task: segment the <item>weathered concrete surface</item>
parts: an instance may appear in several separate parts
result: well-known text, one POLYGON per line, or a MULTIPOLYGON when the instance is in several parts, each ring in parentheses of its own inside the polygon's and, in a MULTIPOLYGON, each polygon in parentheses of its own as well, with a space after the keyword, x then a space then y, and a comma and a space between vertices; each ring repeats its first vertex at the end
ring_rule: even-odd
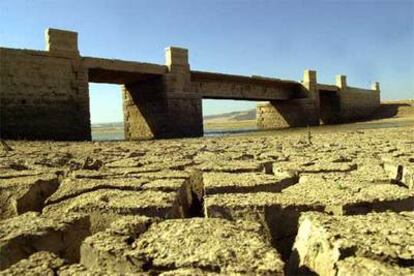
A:
POLYGON ((72 140, 90 139, 89 104, 88 85, 87 76, 85 81, 78 59, 51 53, 26 50, 16 50, 0 48, 1 61, 0 80, 1 97, 0 120, 2 126, 1 131, 2 138, 24 139, 22 138, 41 139, 72 140))
POLYGON ((54 140, 91 140, 91 132, 88 86, 90 82, 122 84, 125 133, 126 140, 179 137, 195 137, 203 135, 202 98, 270 101, 269 104, 257 106, 258 128, 279 128, 295 126, 318 125, 321 118, 324 123, 363 119, 374 111, 379 105, 379 83, 371 90, 347 87, 345 76, 339 76, 336 86, 317 84, 316 71, 305 70, 303 82, 284 80, 254 76, 251 77, 194 71, 190 69, 188 50, 176 47, 170 47, 165 50, 165 65, 88 57, 81 57, 78 48, 78 34, 70 31, 46 29, 46 51, 23 50, 4 48, 0 48, 0 119, 1 129, 0 136, 7 139, 54 140))
MULTIPOLYGON (((283 263, 280 259, 278 253, 271 247, 269 242, 261 236, 261 224, 250 222, 232 222, 220 219, 199 219, 175 220, 169 220, 161 222, 154 222, 149 226, 145 218, 135 221, 135 226, 129 231, 121 233, 110 229, 104 232, 100 232, 85 240, 82 246, 81 255, 81 261, 84 266, 94 269, 99 267, 109 271, 125 273, 133 273, 145 271, 158 274, 166 271, 180 269, 200 270, 204 272, 212 272, 224 274, 233 273, 244 273, 283 275, 283 263)), ((129 223, 134 223, 132 219, 129 223)))
POLYGON ((67 214, 63 217, 57 217, 41 215, 34 212, 28 212, 24 214, 13 218, 0 221, 0 270, 5 269, 22 259, 26 258, 33 253, 40 251, 49 251, 59 255, 71 262, 79 262, 79 250, 80 244, 85 237, 90 235, 90 229, 89 218, 85 216, 73 214, 67 214))
POLYGON ((191 71, 191 81, 192 91, 203 96, 203 98, 224 99, 263 100, 288 100, 301 95, 303 89, 300 83, 293 81, 282 80, 273 78, 248 77, 222 74, 196 71, 191 71))
POLYGON ((341 121, 360 120, 367 116, 367 114, 371 114, 379 107, 380 103, 380 89, 378 81, 374 83, 371 90, 366 89, 362 89, 348 86, 346 76, 338 75, 336 79, 336 85, 340 88, 342 93, 337 94, 339 101, 338 100, 340 110, 339 117, 341 121))
POLYGON ((293 99, 289 101, 274 100, 264 104, 258 104, 257 109, 257 124, 259 128, 267 129, 284 128, 295 126, 303 126, 318 125, 319 123, 328 124, 361 120, 373 114, 380 107, 380 95, 379 84, 375 83, 371 90, 351 87, 347 86, 346 80, 346 76, 337 75, 336 85, 317 84, 316 71, 305 71, 303 86, 307 88, 302 93, 308 94, 307 97, 299 99, 293 99))
POLYGON ((294 250, 290 260, 293 267, 305 266, 319 275, 337 275, 341 270, 341 274, 354 273, 358 271, 373 271, 377 270, 385 272, 395 271, 400 274, 414 272, 414 235, 411 230, 414 226, 414 211, 405 213, 374 213, 363 216, 330 216, 317 213, 306 213, 301 216, 298 234, 295 241, 294 250), (359 259, 359 264, 355 260, 345 261, 351 257, 361 257, 388 264, 379 266, 369 261, 359 259))

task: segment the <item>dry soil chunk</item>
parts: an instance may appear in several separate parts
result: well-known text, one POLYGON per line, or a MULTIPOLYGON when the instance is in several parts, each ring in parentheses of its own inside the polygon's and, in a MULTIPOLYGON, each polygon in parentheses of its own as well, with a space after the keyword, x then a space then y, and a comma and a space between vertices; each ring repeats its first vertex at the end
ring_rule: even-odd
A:
MULTIPOLYGON (((381 262, 403 267, 414 267, 414 233, 412 230, 414 226, 414 213, 371 213, 366 215, 346 216, 331 216, 319 213, 310 212, 302 214, 300 220, 300 224, 294 247, 290 264, 291 267, 299 267, 304 266, 321 275, 335 275, 338 271, 337 265, 339 260, 350 257, 364 257, 381 262)), ((362 264, 362 267, 370 267, 362 264)), ((359 274, 355 270, 354 275, 359 274)), ((346 267, 350 268, 349 262, 346 267)))
POLYGON ((64 215, 65 213, 72 212, 84 214, 89 214, 91 218, 91 225, 93 234, 106 228, 114 221, 126 215, 142 215, 165 218, 179 218, 184 217, 184 212, 183 208, 180 204, 180 195, 176 192, 166 192, 149 190, 139 191, 128 191, 108 189, 103 189, 82 194, 76 197, 68 199, 58 203, 48 205, 44 210, 45 213, 57 215, 64 215))
MULTIPOLYGON (((180 268, 182 269, 178 269, 166 272, 161 273, 160 276, 174 276, 178 275, 183 276, 195 276, 193 275, 200 276, 214 276, 223 275, 219 273, 206 271, 201 269, 191 268, 180 268)), ((241 275, 239 274, 230 274, 233 275, 241 275)))
POLYGON ((21 170, 17 170, 8 168, 4 168, 0 167, 0 179, 9 179, 13 178, 20 177, 34 176, 44 174, 44 172, 36 170, 27 170, 29 169, 21 170))
POLYGON ((151 263, 151 269, 155 271, 170 270, 174 268, 197 268, 211 272, 230 273, 234 272, 245 273, 270 273, 275 275, 283 274, 283 264, 276 250, 272 248, 269 242, 259 232, 260 227, 257 223, 241 222, 237 223, 221 219, 212 219, 195 218, 183 220, 168 220, 152 224, 147 231, 140 236, 133 244, 134 249, 130 254, 131 258, 143 258, 151 263))
POLYGON ((405 188, 390 184, 365 185, 357 186, 350 185, 342 186, 335 182, 317 181, 312 181, 293 185, 285 189, 280 193, 270 193, 266 192, 221 194, 206 196, 204 200, 205 213, 207 217, 219 217, 233 220, 240 219, 245 219, 259 221, 268 228, 273 240, 273 245, 277 247, 284 258, 288 258, 297 230, 299 217, 302 212, 311 211, 325 212, 336 214, 365 214, 372 211, 383 211, 387 210, 402 211, 413 210, 414 198, 413 192, 405 188))
POLYGON ((405 188, 390 184, 374 184, 362 181, 354 181, 347 179, 334 181, 330 180, 325 180, 318 176, 309 176, 305 177, 301 177, 300 182, 283 190, 282 194, 285 202, 297 202, 303 204, 313 205, 315 204, 324 205, 326 211, 335 214, 361 214, 373 211, 382 211, 386 210, 403 211, 408 211, 413 209, 414 203, 414 192, 405 188))
POLYGON ((136 173, 143 172, 141 173, 148 172, 155 172, 164 170, 168 169, 175 170, 183 170, 184 168, 193 164, 193 161, 189 159, 177 159, 170 156, 158 157, 145 159, 139 158, 132 158, 117 160, 107 164, 106 167, 116 169, 122 168, 131 169, 136 173))
POLYGON ((81 263, 90 270, 101 270, 110 273, 137 273, 143 271, 143 261, 132 261, 128 258, 127 253, 132 250, 131 243, 143 233, 145 232, 154 220, 148 217, 134 216, 129 216, 113 222, 110 228, 89 237, 84 241, 81 247, 81 263))
POLYGON ((178 170, 165 170, 153 172, 145 172, 137 171, 132 168, 129 168, 125 169, 118 169, 120 170, 111 169, 111 172, 116 173, 117 173, 124 176, 125 177, 133 177, 146 179, 150 180, 159 179, 168 179, 185 178, 189 178, 190 176, 189 172, 178 170))
POLYGON ((173 170, 165 170, 154 172, 138 172, 133 169, 123 169, 119 170, 117 178, 136 178, 141 179, 149 183, 143 188, 149 188, 157 186, 156 181, 160 183, 164 180, 166 180, 162 183, 168 183, 165 181, 169 181, 171 186, 174 182, 174 180, 176 184, 178 180, 182 181, 185 180, 185 185, 189 185, 191 190, 200 201, 203 193, 202 174, 199 170, 189 169, 187 171, 173 170))
POLYGON ((397 266, 375 260, 370 259, 362 257, 349 257, 337 262, 337 275, 340 276, 366 275, 385 276, 392 275, 399 276, 414 275, 414 268, 406 268, 397 266))
POLYGON ((76 170, 69 173, 68 176, 71 178, 80 179, 84 178, 89 179, 97 179, 112 178, 116 178, 117 176, 118 175, 114 172, 107 171, 87 170, 82 169, 80 170, 76 170))
POLYGON ((90 269, 81 264, 73 264, 69 265, 66 265, 62 267, 58 270, 57 275, 62 276, 74 276, 72 275, 81 276, 150 276, 150 274, 144 272, 136 273, 118 273, 116 272, 103 270, 102 268, 98 269, 90 269))
POLYGON ((147 272, 155 274, 166 272, 171 273, 165 275, 173 275, 181 272, 185 275, 213 275, 217 273, 241 273, 283 275, 283 264, 277 252, 261 234, 261 227, 258 223, 242 221, 235 222, 219 219, 192 218, 194 219, 176 219, 157 222, 152 222, 149 227, 148 221, 143 220, 144 225, 137 232, 121 233, 111 228, 87 238, 81 247, 81 263, 90 269, 102 268, 115 273, 130 273, 147 272))
POLYGON ((58 254, 71 262, 77 262, 79 259, 79 250, 80 244, 84 238, 90 234, 90 226, 88 217, 77 214, 67 214, 61 217, 52 217, 43 215, 33 212, 28 212, 24 214, 7 220, 0 221, 0 269, 4 269, 35 252, 40 251, 49 251, 58 254))
POLYGON ((28 258, 20 261, 11 266, 7 269, 0 272, 0 276, 9 276, 16 275, 14 276, 28 275, 32 275, 41 276, 45 275, 50 276, 56 275, 56 271, 65 264, 65 261, 54 254, 50 252, 45 251, 41 251, 33 254, 28 258))
POLYGON ((359 180, 374 183, 391 183, 390 179, 387 173, 383 167, 382 161, 377 158, 365 157, 359 157, 357 160, 358 165, 358 169, 354 171, 347 175, 348 178, 351 179, 359 180))
POLYGON ((284 174, 272 175, 260 173, 240 173, 236 174, 232 173, 221 173, 214 172, 210 173, 204 173, 203 178, 205 193, 207 195, 225 193, 238 193, 261 192, 279 192, 285 188, 296 183, 298 181, 298 177, 293 176, 289 174, 284 174))
POLYGON ((137 179, 89 179, 85 178, 81 179, 74 179, 68 178, 63 180, 56 192, 47 199, 47 204, 57 203, 66 199, 75 197, 84 193, 95 191, 101 189, 110 189, 129 190, 133 191, 142 190, 141 186, 148 181, 137 179))
POLYGON ((66 212, 97 211, 103 211, 128 215, 135 215, 141 212, 147 211, 150 215, 168 213, 171 209, 178 208, 176 205, 177 197, 177 193, 173 192, 169 193, 158 191, 147 190, 143 191, 128 191, 107 189, 103 189, 83 194, 57 204, 52 204, 47 206, 44 211, 49 212, 59 209, 66 210, 66 212))
POLYGON ((191 186, 188 179, 158 179, 154 180, 129 178, 99 179, 76 179, 66 178, 60 185, 57 191, 47 199, 46 204, 53 204, 93 191, 105 189, 109 189, 129 191, 138 191, 149 190, 169 192, 177 192, 182 193, 183 201, 187 200, 191 203, 191 186))
MULTIPOLYGON (((336 162, 318 161, 312 162, 314 161, 309 161, 301 164, 300 162, 289 162, 283 165, 283 168, 287 170, 293 170, 297 171, 301 173, 324 173, 341 172, 343 173, 352 171, 357 169, 357 165, 355 163, 345 162, 336 162)), ((280 166, 277 163, 273 166, 280 166)))
POLYGON ((48 196, 55 192, 59 185, 57 176, 52 174, 45 174, 40 175, 10 178, 0 178, 0 219, 5 219, 30 211, 41 211, 44 205, 44 202, 48 196))
POLYGON ((307 181, 293 185, 285 189, 280 193, 269 193, 263 192, 255 193, 233 194, 223 194, 206 196, 204 204, 207 217, 224 217, 229 219, 237 217, 238 213, 243 214, 243 210, 248 210, 265 211, 272 215, 276 212, 290 211, 304 211, 308 210, 323 211, 335 214, 363 214, 372 211, 383 211, 387 210, 402 211, 409 211, 413 209, 414 203, 414 197, 413 192, 405 188, 390 184, 380 184, 374 185, 370 184, 350 185, 320 180, 322 181, 307 181))
POLYGON ((249 161, 231 160, 214 160, 210 161, 207 161, 196 167, 203 172, 231 172, 235 173, 248 172, 262 172, 267 170, 267 165, 260 162, 249 161))

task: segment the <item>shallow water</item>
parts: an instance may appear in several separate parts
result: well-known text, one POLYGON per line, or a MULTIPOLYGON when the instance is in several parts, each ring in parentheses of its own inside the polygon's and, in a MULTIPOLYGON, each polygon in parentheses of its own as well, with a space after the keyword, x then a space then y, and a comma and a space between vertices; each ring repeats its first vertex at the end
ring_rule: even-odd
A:
POLYGON ((99 132, 94 132, 92 129, 92 140, 96 141, 100 141, 117 140, 123 140, 125 139, 124 132, 121 130, 118 132, 103 133, 99 132))

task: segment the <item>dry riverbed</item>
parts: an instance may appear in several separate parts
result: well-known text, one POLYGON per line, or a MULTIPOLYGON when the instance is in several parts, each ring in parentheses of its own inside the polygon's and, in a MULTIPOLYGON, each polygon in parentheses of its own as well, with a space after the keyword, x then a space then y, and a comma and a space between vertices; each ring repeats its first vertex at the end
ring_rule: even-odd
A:
POLYGON ((268 275, 296 275, 301 272, 322 275, 413 275, 414 269, 414 126, 402 126, 397 128, 359 129, 343 126, 335 128, 307 129, 251 135, 208 138, 129 142, 30 142, 6 141, 12 150, 0 150, 0 275, 19 275, 33 273, 40 275, 238 275, 245 274, 268 275))

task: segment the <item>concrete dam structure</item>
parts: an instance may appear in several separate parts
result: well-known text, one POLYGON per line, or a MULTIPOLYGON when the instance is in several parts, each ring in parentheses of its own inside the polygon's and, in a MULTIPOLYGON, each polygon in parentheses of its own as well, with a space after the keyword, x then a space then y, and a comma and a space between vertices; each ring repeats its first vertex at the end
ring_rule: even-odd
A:
POLYGON ((344 75, 337 76, 336 85, 318 84, 316 71, 305 70, 302 82, 252 76, 251 77, 196 71, 190 69, 187 49, 172 47, 166 48, 164 65, 80 56, 76 32, 53 29, 46 29, 46 51, 20 49, 0 48, 0 135, 2 139, 91 140, 90 106, 88 86, 90 82, 116 84, 122 84, 125 136, 127 140, 139 139, 181 137, 194 137, 203 136, 202 99, 232 99, 262 101, 269 103, 257 105, 257 123, 259 128, 266 129, 337 123, 367 118, 380 104, 380 89, 377 81, 371 89, 350 88, 344 75))

